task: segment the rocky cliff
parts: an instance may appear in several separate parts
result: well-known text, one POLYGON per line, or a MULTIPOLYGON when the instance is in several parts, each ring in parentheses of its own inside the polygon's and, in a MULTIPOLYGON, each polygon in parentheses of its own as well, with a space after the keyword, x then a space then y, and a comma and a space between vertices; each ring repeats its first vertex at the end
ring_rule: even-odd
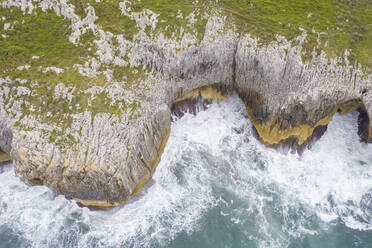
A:
MULTIPOLYGON (((372 74, 368 68, 368 57, 358 57, 348 48, 335 56, 329 52, 329 45, 321 40, 321 33, 300 28, 297 36, 291 38, 280 34, 270 35, 271 39, 263 41, 257 34, 257 29, 243 31, 241 20, 248 24, 250 19, 230 6, 220 5, 216 2, 194 3, 184 6, 172 5, 172 12, 146 8, 152 1, 128 1, 109 3, 97 1, 61 1, 54 0, 26 1, 6 0, 1 3, 0 17, 3 25, 1 58, 3 62, 0 80, 0 150, 9 154, 14 163, 17 175, 30 185, 45 184, 55 192, 77 200, 85 205, 110 206, 122 203, 134 195, 151 176, 159 160, 170 130, 171 113, 194 104, 202 102, 201 108, 212 101, 223 100, 235 90, 245 103, 250 118, 261 140, 267 145, 276 146, 289 141, 297 147, 304 145, 319 127, 325 127, 336 111, 346 112, 359 109, 361 113, 361 134, 367 142, 372 138, 372 74), (318 38, 315 43, 310 43, 314 37, 318 38), (186 15, 182 9, 190 8, 186 15), (358 59, 366 62, 361 64, 358 59)), ((372 6, 363 7, 367 12, 372 6)), ((367 28, 368 38, 372 31, 367 28)), ((364 22, 371 23, 368 17, 364 22)))

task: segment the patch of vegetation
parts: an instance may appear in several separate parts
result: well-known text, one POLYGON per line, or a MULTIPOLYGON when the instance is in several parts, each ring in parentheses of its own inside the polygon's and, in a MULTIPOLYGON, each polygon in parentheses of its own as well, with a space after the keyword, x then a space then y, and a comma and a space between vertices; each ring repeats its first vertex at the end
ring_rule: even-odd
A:
MULTIPOLYGON (((74 64, 83 63, 95 54, 96 50, 93 41, 96 37, 91 33, 86 34, 81 37, 82 45, 74 45, 68 40, 71 33, 70 21, 52 11, 46 12, 36 9, 32 15, 25 14, 18 8, 5 9, 0 7, 0 22, 0 27, 7 23, 11 24, 10 28, 1 32, 7 37, 0 37, 0 77, 9 77, 14 80, 18 78, 27 79, 27 83, 23 84, 17 81, 10 85, 9 97, 3 100, 10 109, 15 100, 23 100, 22 112, 23 116, 34 115, 39 121, 53 125, 57 128, 51 132, 44 129, 44 135, 48 135, 50 142, 55 142, 62 146, 70 145, 74 142, 72 135, 67 135, 66 130, 72 126, 72 115, 89 109, 92 113, 93 118, 99 113, 107 113, 121 117, 121 113, 128 111, 134 120, 138 116, 134 113, 139 104, 135 102, 118 101, 113 104, 110 103, 107 94, 103 93, 93 96, 83 91, 93 86, 106 86, 107 78, 102 74, 91 78, 83 76, 73 67, 74 64), (61 97, 57 98, 55 94, 55 87, 62 82, 74 96, 70 99, 61 97), (31 92, 30 94, 17 96, 18 87, 27 87, 31 92), (58 74, 52 71, 42 72, 46 67, 55 67, 63 69, 63 72, 58 74), (26 65, 31 66, 27 69, 16 69, 26 65)), ((120 75, 122 79, 126 75, 126 81, 135 83, 137 79, 143 77, 145 70, 141 68, 117 67, 113 73, 120 75)), ((22 126, 19 120, 15 125, 24 130, 31 130, 30 127, 22 126)))
POLYGON ((97 94, 90 103, 87 107, 87 111, 88 110, 92 112, 92 121, 93 121, 96 114, 101 113, 106 113, 116 115, 121 121, 121 113, 125 113, 129 114, 131 120, 138 116, 136 114, 135 116, 135 111, 140 107, 140 103, 139 102, 135 100, 129 104, 124 100, 118 100, 114 102, 113 103, 109 97, 108 97, 106 92, 102 92, 98 94, 97 94))
POLYGON ((123 15, 119 7, 119 1, 115 0, 108 0, 97 2, 94 0, 90 0, 90 5, 94 7, 96 14, 98 17, 96 24, 100 25, 104 30, 110 32, 114 34, 122 34, 126 40, 132 40, 134 35, 139 31, 137 27, 135 22, 128 17, 123 15))
POLYGON ((169 38, 177 39, 180 34, 181 28, 185 31, 184 32, 195 34, 199 41, 199 42, 203 39, 205 31, 205 26, 207 22, 207 19, 203 17, 203 15, 209 13, 208 1, 201 1, 200 4, 190 0, 185 1, 179 0, 159 0, 155 1, 149 0, 142 0, 140 1, 134 1, 131 6, 135 11, 139 11, 143 9, 148 9, 159 15, 158 18, 158 22, 156 27, 155 34, 162 33, 169 38), (195 16, 194 15, 195 21, 194 25, 189 25, 189 20, 185 17, 187 17, 194 12, 195 16))
MULTIPOLYGON (((7 18, 0 21, 1 28, 6 23, 11 23, 12 27, 4 32, 7 38, 0 38, 0 77, 9 76, 13 78, 19 77, 23 77, 31 80, 44 79, 45 75, 40 73, 39 67, 48 67, 52 66, 60 68, 72 68, 73 64, 81 63, 89 56, 93 55, 95 50, 91 43, 93 36, 92 34, 87 34, 83 36, 84 46, 75 46, 68 39, 71 33, 70 25, 70 21, 65 19, 61 16, 58 16, 52 11, 46 13, 39 10, 35 10, 35 14, 30 15, 26 14, 24 15, 21 10, 17 8, 5 9, 0 7, 0 16, 7 18), (17 67, 26 65, 31 65, 30 70, 18 70, 17 67), (39 59, 32 59, 35 55, 39 59)), ((73 80, 75 85, 82 78, 73 78, 79 74, 69 73, 66 81, 73 80)), ((58 77, 58 81, 63 81, 66 77, 58 77)), ((52 80, 50 76, 47 81, 52 80)))
MULTIPOLYGON (((145 79, 145 73, 150 73, 151 69, 149 68, 144 66, 140 66, 136 68, 131 68, 127 66, 110 66, 110 67, 113 71, 113 75, 115 80, 118 81, 125 81, 132 82, 140 80, 145 79)), ((132 87, 137 85, 132 85, 130 84, 126 86, 128 87, 132 87)))
POLYGON ((221 0, 218 5, 227 13, 230 13, 231 18, 237 25, 238 29, 241 34, 248 33, 259 38, 263 43, 267 43, 271 42, 276 34, 284 35, 289 41, 302 33, 299 28, 303 28, 308 32, 308 37, 304 47, 308 58, 316 45, 319 33, 322 44, 316 51, 325 50, 331 57, 342 56, 346 49, 350 49, 352 53, 351 59, 356 59, 364 65, 372 68, 372 62, 371 58, 372 50, 372 2, 368 0, 271 0, 264 1, 258 0, 221 0), (316 32, 312 34, 312 29, 316 32))
POLYGON ((82 18, 84 18, 86 15, 85 9, 88 7, 88 1, 84 0, 69 0, 68 3, 73 4, 71 5, 75 6, 74 13, 78 15, 82 18))

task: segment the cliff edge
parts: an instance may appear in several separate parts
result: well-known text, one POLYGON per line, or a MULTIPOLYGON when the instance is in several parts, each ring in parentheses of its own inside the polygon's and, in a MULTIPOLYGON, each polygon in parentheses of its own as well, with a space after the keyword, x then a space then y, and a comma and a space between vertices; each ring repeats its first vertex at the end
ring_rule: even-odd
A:
POLYGON ((261 141, 270 146, 276 147, 288 143, 296 149, 301 150, 308 145, 312 137, 324 131, 335 112, 346 113, 355 110, 360 110, 360 135, 366 143, 372 140, 372 84, 370 44, 372 37, 372 4, 367 1, 357 1, 352 6, 343 1, 336 1, 335 6, 306 5, 303 19, 297 18, 299 14, 296 6, 286 5, 287 15, 255 0, 240 6, 238 1, 173 2, 165 1, 159 6, 149 1, 73 1, 55 0, 27 1, 5 0, 0 3, 0 57, 2 62, 0 80, 0 158, 7 159, 4 153, 10 154, 17 175, 29 185, 46 185, 56 193, 75 199, 85 205, 108 207, 121 204, 137 193, 153 173, 169 135, 172 111, 187 105, 187 101, 208 103, 224 99, 236 91, 246 105, 248 114, 261 141), (342 19, 334 15, 328 16, 327 8, 344 13, 342 19), (273 19, 259 19, 269 14, 273 19))

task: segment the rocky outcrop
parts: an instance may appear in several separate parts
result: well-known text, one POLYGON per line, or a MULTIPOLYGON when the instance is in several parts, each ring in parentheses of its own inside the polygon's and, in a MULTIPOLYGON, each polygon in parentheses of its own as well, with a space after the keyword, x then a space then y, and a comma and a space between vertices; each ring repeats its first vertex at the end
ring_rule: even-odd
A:
POLYGON ((6 115, 5 114, 0 112, 0 151, 2 151, 4 153, 10 153, 11 149, 12 137, 13 137, 12 130, 11 126, 9 124, 11 123, 6 119, 8 119, 6 115))
MULTIPOLYGON (((98 33, 99 39, 95 41, 98 47, 97 58, 91 58, 86 64, 73 66, 83 75, 94 78, 100 74, 108 78, 105 87, 95 85, 84 91, 90 94, 89 102, 94 101, 99 93, 107 94, 106 102, 114 107, 117 101, 132 99, 137 107, 119 114, 101 112, 94 114, 88 108, 68 116, 71 120, 70 127, 61 130, 56 123, 46 123, 38 115, 24 114, 23 108, 30 106, 29 99, 37 97, 32 90, 25 87, 26 83, 0 77, 0 149, 10 155, 15 165, 16 174, 30 185, 46 185, 56 193, 75 199, 85 205, 106 207, 121 204, 137 193, 152 174, 159 160, 169 134, 172 112, 179 117, 186 108, 192 112, 203 109, 211 102, 225 99, 235 90, 245 103, 249 117, 262 142, 273 147, 290 147, 300 152, 325 132, 326 127, 336 111, 346 112, 361 108, 360 133, 366 141, 371 140, 372 132, 372 76, 361 69, 361 65, 349 63, 347 51, 345 56, 331 59, 324 53, 314 54, 310 60, 303 60, 302 45, 305 35, 298 37, 297 46, 279 36, 272 42, 266 45, 259 44, 259 40, 248 35, 242 36, 227 24, 225 19, 217 14, 209 16, 203 40, 196 46, 186 34, 181 40, 169 40, 160 35, 155 39, 148 37, 145 32, 140 32, 135 42, 122 41, 120 36, 115 36, 121 47, 113 49, 113 34, 105 32, 93 23, 96 18, 91 7, 84 21, 70 11, 68 4, 64 2, 60 12, 65 18, 73 19, 74 31, 72 41, 77 42, 80 34, 90 29, 98 33), (118 65, 128 63, 132 67, 150 68, 151 72, 138 78, 136 86, 113 79, 112 71, 97 72, 97 67, 111 63, 118 65), (68 136, 73 138, 64 146, 57 142, 68 136), (116 49, 125 55, 114 55, 116 49), (11 88, 16 92, 17 98, 11 94, 11 88), (51 136, 57 129, 58 135, 51 136)), ((74 88, 62 84, 56 86, 54 96, 70 104, 74 98, 85 96, 74 88)), ((43 1, 45 8, 59 9, 50 1, 43 1)))
MULTIPOLYGON (((363 129, 365 133, 368 133, 368 138, 367 135, 365 137, 367 138, 365 140, 370 143, 372 143, 372 99, 372 92, 370 88, 367 89, 364 89, 362 92, 362 100, 364 104, 363 108, 362 109, 365 113, 365 122, 364 120, 365 124, 362 128, 363 129), (367 126, 367 121, 370 124, 368 125, 367 126)), ((370 86, 371 84, 371 80, 369 84, 370 86)))
POLYGON ((16 174, 22 178, 25 182, 31 185, 45 184, 55 192, 66 195, 66 197, 76 199, 86 205, 103 206, 111 206, 124 202, 138 191, 141 186, 150 178, 159 160, 169 134, 170 118, 170 110, 165 104, 156 107, 151 114, 142 119, 129 128, 122 125, 111 126, 107 124, 108 120, 103 117, 95 119, 93 127, 83 130, 86 134, 85 140, 71 147, 66 153, 62 153, 55 145, 44 142, 40 137, 28 136, 24 137, 21 132, 16 134, 13 141, 11 156, 15 167, 16 174))
POLYGON ((239 42, 237 53, 236 88, 238 92, 247 104, 248 112, 257 131, 263 141, 270 145, 279 144, 282 139, 297 138, 299 145, 303 144, 311 135, 316 127, 327 125, 335 112, 339 109, 348 108, 352 110, 358 109, 361 104, 370 107, 369 97, 364 97, 365 92, 371 91, 371 77, 365 77, 362 72, 355 65, 351 71, 348 61, 344 61, 346 65, 341 65, 342 60, 330 59, 323 53, 318 56, 314 56, 311 62, 303 62, 299 51, 300 47, 292 47, 284 41, 276 43, 264 48, 259 48, 255 40, 247 36, 239 42), (363 98, 362 103, 356 101, 363 98))
POLYGON ((9 121, 7 121, 7 117, 4 112, 0 109, 0 163, 9 161, 10 159, 9 154, 11 150, 12 134, 12 132, 9 121))

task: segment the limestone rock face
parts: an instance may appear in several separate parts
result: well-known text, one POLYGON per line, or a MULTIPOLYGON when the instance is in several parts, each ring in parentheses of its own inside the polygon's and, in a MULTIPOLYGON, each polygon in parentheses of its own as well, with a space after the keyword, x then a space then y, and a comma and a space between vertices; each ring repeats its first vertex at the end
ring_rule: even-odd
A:
MULTIPOLYGON (((263 142, 269 145, 278 145, 284 140, 292 139, 295 144, 305 144, 308 138, 323 130, 337 110, 345 108, 352 109, 362 108, 371 121, 372 115, 372 75, 363 70, 358 63, 349 63, 347 51, 344 56, 331 59, 323 52, 319 54, 314 53, 310 60, 303 60, 302 44, 307 34, 298 37, 297 46, 280 36, 268 44, 260 44, 259 39, 238 33, 220 12, 205 15, 206 22, 204 35, 199 43, 193 35, 181 32, 174 40, 161 35, 149 36, 144 30, 155 30, 157 14, 148 10, 140 13, 128 13, 127 0, 119 4, 123 14, 136 23, 139 33, 130 41, 104 30, 94 22, 98 19, 92 6, 87 7, 85 18, 76 15, 71 5, 65 1, 7 1, 3 2, 4 7, 16 7, 27 13, 38 7, 44 11, 54 11, 64 20, 70 20, 72 32, 68 40, 77 46, 86 32, 92 32, 95 36, 96 54, 87 56, 85 62, 64 68, 49 67, 35 70, 39 73, 55 73, 59 78, 68 73, 78 73, 90 86, 85 88, 61 82, 45 86, 36 80, 28 80, 20 78, 0 77, 0 150, 11 155, 17 175, 29 185, 46 185, 56 193, 76 199, 85 205, 110 206, 122 203, 135 194, 151 176, 159 160, 170 130, 172 104, 191 98, 203 98, 208 102, 221 99, 236 91, 246 104, 249 116, 263 142), (51 102, 45 113, 41 113, 43 102, 36 106, 33 100, 40 99, 51 102), (125 68, 123 75, 118 79, 115 72, 119 68, 125 68), (53 97, 44 99, 40 92, 53 97), (62 112, 54 104, 65 107, 62 112), (54 113, 60 117, 53 120, 54 113)), ((372 123, 367 124, 368 139, 372 139, 372 123)), ((24 64, 19 70, 28 70, 24 64)), ((192 16, 188 25, 193 25, 192 16)))
MULTIPOLYGON (((5 162, 10 160, 9 154, 11 150, 12 137, 13 137, 12 133, 11 124, 6 114, 0 108, 0 163, 5 162)), ((1 98, 0 96, 0 100, 1 102, 1 98)))
POLYGON ((362 99, 367 113, 369 118, 368 135, 368 142, 372 143, 372 106, 372 92, 371 88, 367 88, 369 89, 362 91, 362 99))
POLYGON ((45 184, 55 192, 63 194, 71 198, 77 198, 88 205, 100 205, 105 206, 105 201, 108 205, 124 201, 142 184, 149 179, 159 158, 162 147, 166 141, 170 125, 170 111, 167 105, 163 104, 154 107, 146 116, 129 127, 121 125, 111 126, 108 118, 104 116, 95 119, 93 126, 86 127, 84 140, 72 147, 64 154, 52 144, 46 143, 35 132, 35 136, 27 135, 26 139, 20 132, 14 137, 11 154, 17 174, 29 184, 34 185, 45 184), (130 147, 125 146, 130 143, 130 147))
POLYGON ((5 153, 9 153, 11 150, 12 136, 13 138, 11 126, 9 121, 6 115, 2 112, 0 112, 0 151, 4 152, 5 153))
MULTIPOLYGON (((248 36, 239 41, 236 57, 236 77, 235 88, 245 101, 252 112, 251 117, 255 119, 256 125, 265 126, 259 133, 265 142, 269 144, 276 144, 280 141, 293 135, 298 136, 300 143, 304 142, 311 134, 314 127, 321 124, 325 125, 331 120, 330 116, 344 105, 353 100, 362 99, 362 104, 371 118, 371 95, 367 92, 371 92, 371 75, 366 76, 355 65, 351 66, 347 60, 343 66, 338 59, 329 59, 323 52, 318 56, 314 56, 311 62, 303 62, 299 51, 300 47, 292 47, 283 40, 263 48, 259 48, 255 40, 248 36), (302 137, 296 128, 302 126, 300 132, 306 135, 302 137), (277 139, 273 138, 278 134, 277 139)), ((359 104, 351 104, 351 108, 357 109, 359 104)))

